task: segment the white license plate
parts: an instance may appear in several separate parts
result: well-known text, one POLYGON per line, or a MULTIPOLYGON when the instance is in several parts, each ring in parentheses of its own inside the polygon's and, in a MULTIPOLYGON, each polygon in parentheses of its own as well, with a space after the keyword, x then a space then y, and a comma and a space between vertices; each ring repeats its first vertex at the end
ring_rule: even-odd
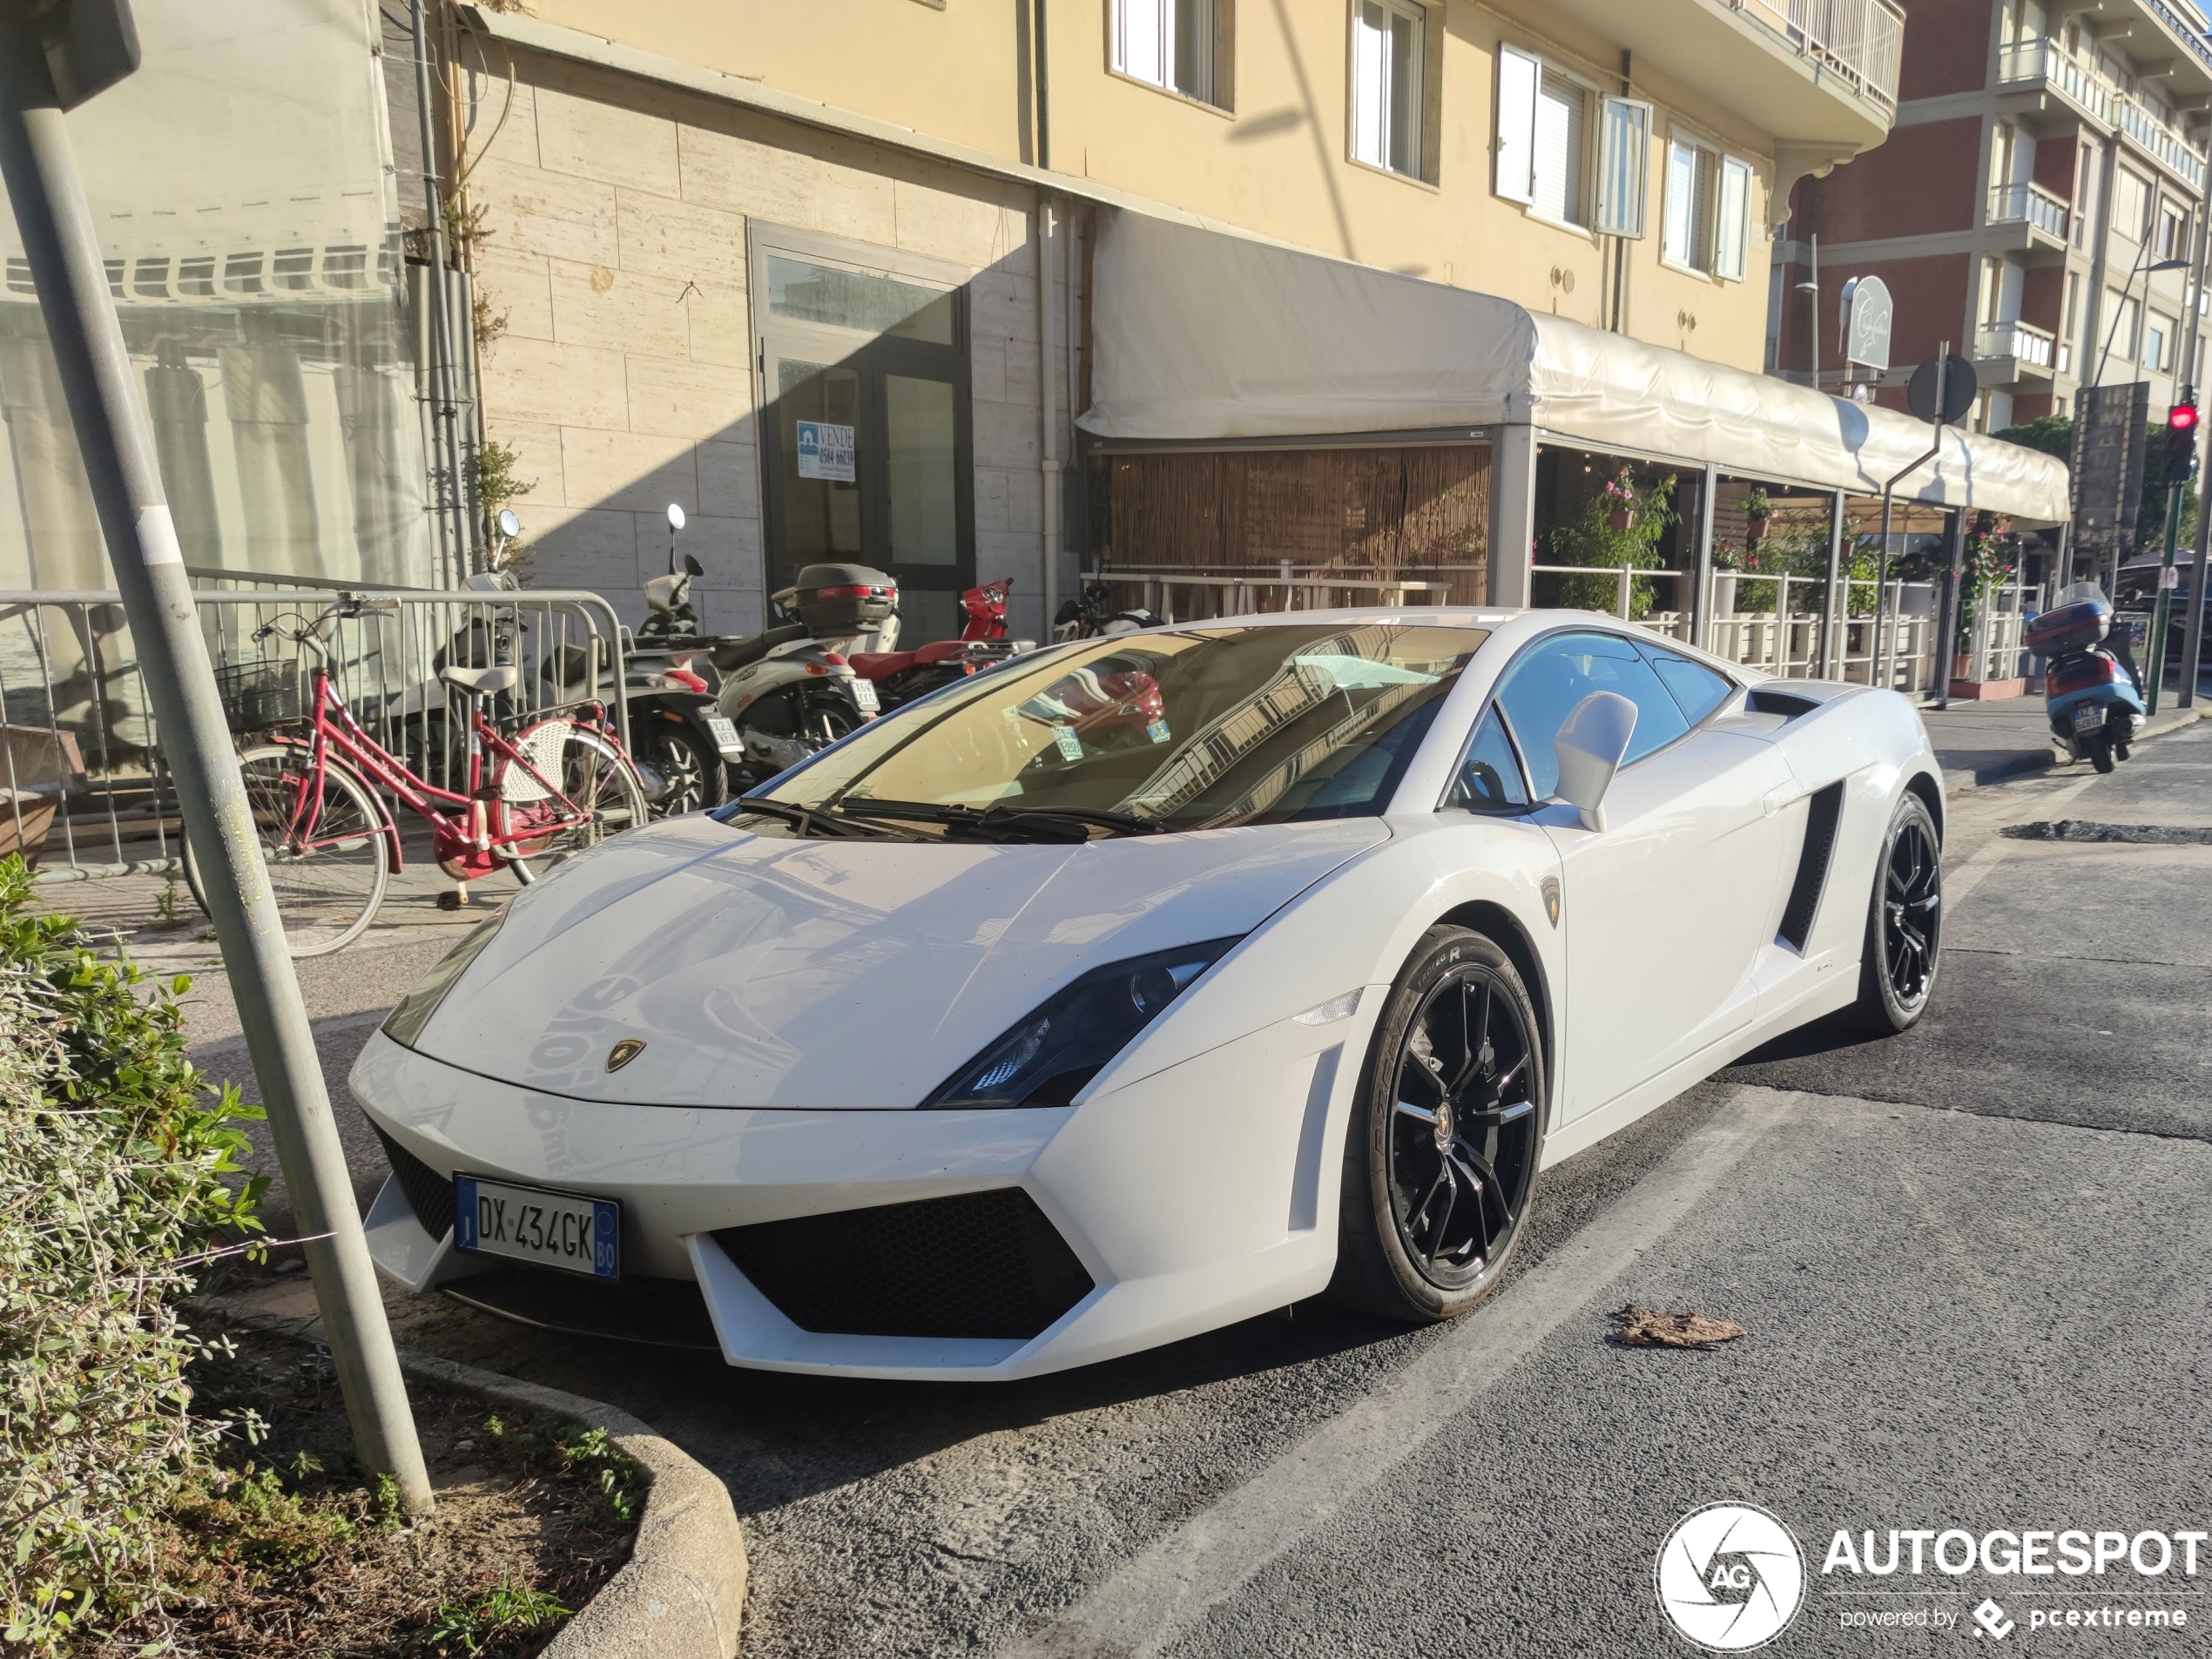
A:
POLYGON ((2105 711, 2102 705, 2092 704, 2077 707, 2072 713, 2073 726, 2077 732, 2101 727, 2105 723, 2105 711))
POLYGON ((744 751, 743 742, 734 722, 720 717, 709 717, 707 723, 719 751, 723 755, 742 757, 744 751))
POLYGON ((619 1278, 620 1207, 618 1202, 460 1175, 454 1177, 455 1204, 455 1243, 459 1249, 505 1258, 601 1278, 619 1278))
POLYGON ((873 681, 856 677, 853 683, 853 694, 857 705, 862 712, 872 715, 879 711, 880 703, 877 690, 873 681))

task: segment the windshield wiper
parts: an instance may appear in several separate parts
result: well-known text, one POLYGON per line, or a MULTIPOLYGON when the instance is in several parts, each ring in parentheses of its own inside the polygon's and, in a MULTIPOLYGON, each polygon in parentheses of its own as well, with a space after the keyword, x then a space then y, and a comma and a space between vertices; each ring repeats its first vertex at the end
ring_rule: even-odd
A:
POLYGON ((994 806, 980 808, 968 806, 860 798, 835 803, 840 819, 852 811, 881 818, 935 822, 964 833, 986 835, 1020 834, 1026 831, 1047 831, 1047 840, 1087 840, 1089 828, 1102 828, 1116 834, 1164 833, 1166 826, 1156 819, 1116 810, 1078 807, 994 806))
POLYGON ((742 797, 733 803, 732 819, 752 813, 778 819, 796 827, 802 836, 819 835, 826 838, 885 838, 914 839, 886 826, 870 824, 842 814, 832 816, 822 810, 772 799, 742 797))

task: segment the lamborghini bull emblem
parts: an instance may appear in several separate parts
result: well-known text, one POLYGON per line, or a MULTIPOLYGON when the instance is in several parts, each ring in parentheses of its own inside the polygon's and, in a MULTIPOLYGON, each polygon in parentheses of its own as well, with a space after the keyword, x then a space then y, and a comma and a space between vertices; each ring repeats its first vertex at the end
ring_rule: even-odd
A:
POLYGON ((617 1042, 610 1050, 605 1063, 605 1071, 611 1073, 620 1069, 637 1057, 647 1045, 643 1040, 626 1038, 617 1042))

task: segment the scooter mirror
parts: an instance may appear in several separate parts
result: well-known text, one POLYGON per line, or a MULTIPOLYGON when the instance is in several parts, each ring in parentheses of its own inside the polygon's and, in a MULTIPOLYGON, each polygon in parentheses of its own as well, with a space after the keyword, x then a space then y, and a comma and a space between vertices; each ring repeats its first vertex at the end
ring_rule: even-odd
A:
POLYGON ((667 509, 667 521, 671 530, 682 530, 686 523, 686 516, 679 504, 671 503, 667 509))
POLYGON ((686 570, 693 578, 705 575, 705 568, 697 557, 687 554, 684 561, 686 570))
POLYGON ((518 516, 510 509, 502 509, 497 516, 496 523, 501 535, 510 539, 517 537, 521 535, 522 528, 518 516))

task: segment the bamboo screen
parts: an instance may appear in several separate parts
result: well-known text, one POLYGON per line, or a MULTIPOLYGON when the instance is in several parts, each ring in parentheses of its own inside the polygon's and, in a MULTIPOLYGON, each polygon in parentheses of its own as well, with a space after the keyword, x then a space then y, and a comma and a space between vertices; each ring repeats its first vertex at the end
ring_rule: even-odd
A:
POLYGON ((1109 567, 1117 570, 1189 570, 1196 573, 1263 578, 1278 575, 1285 559, 1300 577, 1337 573, 1362 579, 1413 579, 1450 582, 1450 593, 1431 596, 1438 601, 1479 605, 1487 599, 1487 543, 1490 500, 1489 452, 1485 445, 1112 456, 1105 459, 1106 510, 1099 545, 1109 567))

